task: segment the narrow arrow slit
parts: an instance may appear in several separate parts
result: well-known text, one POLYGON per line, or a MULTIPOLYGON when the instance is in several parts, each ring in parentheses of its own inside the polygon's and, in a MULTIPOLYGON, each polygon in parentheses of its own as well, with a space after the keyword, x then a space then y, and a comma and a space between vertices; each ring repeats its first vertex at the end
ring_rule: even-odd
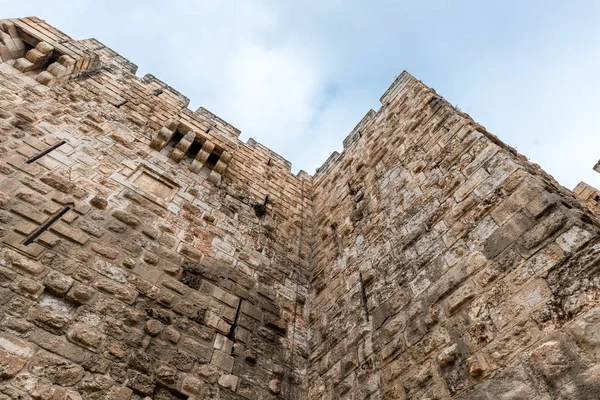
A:
POLYGON ((359 272, 359 277, 361 289, 361 300, 364 310, 367 322, 368 320, 369 322, 369 315, 367 301, 366 291, 364 285, 362 274, 362 272, 359 272))

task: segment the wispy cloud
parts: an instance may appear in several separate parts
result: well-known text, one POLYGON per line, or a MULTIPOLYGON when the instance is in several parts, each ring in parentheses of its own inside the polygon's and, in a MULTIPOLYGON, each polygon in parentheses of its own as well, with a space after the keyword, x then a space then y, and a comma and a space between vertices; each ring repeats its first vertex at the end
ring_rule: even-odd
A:
POLYGON ((343 138, 370 108, 378 108, 378 99, 397 74, 406 69, 467 112, 501 138, 538 163, 569 188, 582 179, 600 187, 600 176, 590 169, 600 156, 600 136, 596 118, 600 81, 596 76, 600 66, 600 3, 591 0, 566 3, 555 0, 510 1, 495 3, 466 0, 455 2, 436 0, 425 3, 384 0, 375 4, 340 0, 291 2, 224 0, 129 1, 109 0, 102 2, 86 0, 68 2, 32 0, 19 2, 0 0, 0 11, 7 16, 37 15, 77 38, 96 37, 140 66, 140 74, 152 73, 187 95, 193 108, 203 105, 242 130, 242 139, 253 137, 292 161, 295 168, 312 172, 335 150, 340 150, 343 138))

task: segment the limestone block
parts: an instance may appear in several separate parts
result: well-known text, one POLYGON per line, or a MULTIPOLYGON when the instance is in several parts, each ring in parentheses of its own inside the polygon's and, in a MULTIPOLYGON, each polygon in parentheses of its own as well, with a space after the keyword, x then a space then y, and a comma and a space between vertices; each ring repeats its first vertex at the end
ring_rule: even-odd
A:
POLYGON ((14 377, 25 365, 29 359, 33 356, 34 352, 33 346, 22 340, 7 334, 0 334, 0 378, 4 379, 14 377))
POLYGON ((209 154, 212 153, 215 147, 215 144, 212 142, 208 140, 206 141, 205 141, 202 147, 202 151, 203 151, 209 154))
POLYGON ((81 245, 85 245, 88 241, 89 237, 78 230, 70 227, 70 226, 62 222, 59 222, 52 225, 49 229, 54 233, 55 233, 81 245))
POLYGON ((189 167, 189 170, 194 173, 199 173, 202 167, 203 167, 203 163, 202 163, 197 159, 195 158, 192 162, 189 167))
POLYGON ((7 34, 1 31, 0 32, 0 42, 4 44, 8 51, 9 52, 10 60, 17 59, 21 57, 20 53, 17 48, 11 37, 7 34))
POLYGON ((182 383, 182 392, 186 394, 195 395, 199 394, 202 390, 204 383, 200 380, 191 375, 186 375, 182 383))
POLYGON ((177 130, 180 124, 179 123, 177 120, 170 119, 165 123, 165 127, 169 130, 174 132, 175 131, 177 130))
POLYGON ((233 342, 223 335, 217 333, 213 347, 227 354, 231 354, 233 347, 233 342))
POLYGON ((35 66, 36 65, 25 58, 18 58, 13 65, 14 68, 19 70, 23 72, 28 72, 34 70, 35 66))
POLYGON ((278 380, 278 379, 274 379, 269 381, 269 390, 272 394, 277 395, 281 392, 281 381, 278 380))
POLYGON ((12 59, 12 55, 9 49, 5 44, 1 43, 0 44, 0 62, 4 61, 4 62, 8 61, 12 59))
POLYGON ((38 352, 32 360, 29 366, 29 370, 32 374, 49 379, 52 383, 67 386, 72 386, 81 380, 84 375, 84 371, 82 367, 67 360, 47 352, 38 352))
POLYGON ((577 250, 590 240, 592 238, 593 234, 576 226, 574 226, 568 231, 564 233, 557 238, 556 243, 566 252, 572 252, 577 250))
POLYGON ((199 365, 197 369, 195 370, 196 374, 200 377, 205 381, 209 383, 216 383, 219 376, 219 370, 215 367, 209 364, 202 364, 204 365, 199 365))
POLYGON ((221 160, 219 160, 216 164, 213 169, 214 172, 221 174, 224 172, 227 167, 227 164, 221 160))
POLYGON ((43 378, 39 378, 27 373, 21 373, 12 381, 12 385, 19 389, 28 393, 34 398, 47 398, 48 394, 52 392, 52 383, 47 379, 43 378))
POLYGON ((552 297, 552 293, 549 288, 545 280, 541 279, 536 279, 524 286, 520 292, 516 294, 512 300, 515 307, 523 307, 526 311, 530 312, 540 305, 548 301, 552 297))
POLYGON ((228 373, 230 373, 233 369, 234 362, 235 358, 230 355, 219 350, 214 350, 213 355, 211 360, 211 364, 220 369, 228 373))
POLYGON ((46 55, 35 49, 30 49, 27 53, 25 57, 27 60, 35 64, 38 69, 47 59, 46 55))
POLYGON ((102 344, 106 336, 93 327, 89 327, 83 324, 74 324, 71 328, 67 334, 67 338, 74 343, 88 349, 93 351, 97 351, 102 344))
POLYGON ((124 210, 115 210, 112 214, 113 217, 127 225, 132 227, 136 227, 140 225, 142 221, 133 215, 131 213, 124 210))
POLYGON ((60 64, 65 67, 66 71, 65 74, 69 74, 73 73, 76 63, 75 59, 67 55, 63 55, 59 57, 58 62, 60 64))
POLYGON ((219 159, 219 160, 226 164, 227 164, 231 161, 232 157, 232 154, 224 150, 219 159))
POLYGON ((47 54, 53 51, 55 49, 51 45, 44 41, 40 41, 36 46, 35 49, 41 53, 46 55, 47 54))
POLYGON ((205 151, 204 149, 201 149, 196 156, 195 159, 199 164, 204 165, 208 159, 208 158, 210 155, 210 153, 205 151))
POLYGON ((180 162, 184 158, 186 153, 191 146, 196 136, 195 132, 189 131, 177 144, 171 153, 170 158, 176 162, 180 162))
POLYGON ((164 325, 158 320, 151 319, 153 320, 147 320, 145 327, 145 331, 151 336, 156 336, 161 333, 164 327, 164 325))
POLYGON ((55 271, 50 271, 44 279, 44 284, 47 290, 53 293, 61 296, 66 294, 73 284, 73 279, 59 272, 55 271))
POLYGON ((470 357, 466 360, 466 364, 468 371, 470 375, 473 379, 479 379, 485 375, 489 373, 489 367, 482 354, 479 353, 470 357))
POLYGON ((208 319, 206 325, 210 327, 215 329, 225 335, 229 333, 231 327, 232 326, 220 318, 216 315, 211 315, 208 319))
POLYGON ((85 304, 89 302, 95 297, 96 291, 92 288, 86 285, 78 283, 75 283, 72 287, 67 294, 67 298, 73 301, 77 304, 85 304))
POLYGON ((567 329, 579 344, 590 351, 595 355, 597 360, 600 360, 600 307, 597 307, 578 317, 567 326, 567 329))
POLYGON ((170 130, 170 129, 166 127, 162 127, 164 128, 161 128, 157 135, 153 140, 150 145, 150 147, 158 151, 162 149, 172 137, 174 134, 174 130, 170 130))
POLYGON ((210 182, 216 185, 218 185, 221 181, 221 175, 215 171, 211 171, 207 179, 210 182))
POLYGON ((59 63, 58 62, 54 62, 48 66, 47 71, 58 78, 66 75, 67 73, 67 68, 59 63))
POLYGON ((120 300, 128 304, 132 304, 138 294, 134 289, 124 285, 115 282, 109 279, 101 278, 96 281, 94 285, 98 290, 111 294, 120 300))
POLYGON ((37 75, 35 79, 40 83, 47 86, 53 83, 56 78, 55 76, 50 73, 46 71, 42 71, 37 75))
POLYGON ((573 365, 573 361, 570 356, 565 350, 559 341, 553 340, 545 342, 538 346, 530 352, 530 356, 535 366, 535 370, 542 372, 546 379, 550 381, 556 381, 570 369, 573 365))
POLYGON ((239 379, 237 376, 233 375, 226 374, 224 375, 223 375, 219 378, 218 383, 222 387, 230 389, 234 391, 237 389, 239 379))

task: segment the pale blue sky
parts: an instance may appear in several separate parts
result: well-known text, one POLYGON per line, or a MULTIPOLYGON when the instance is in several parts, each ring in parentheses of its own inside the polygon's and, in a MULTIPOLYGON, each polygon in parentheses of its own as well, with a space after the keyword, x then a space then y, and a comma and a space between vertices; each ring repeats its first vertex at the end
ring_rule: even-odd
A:
POLYGON ((38 16, 77 39, 95 37, 139 66, 139 76, 150 72, 192 99, 190 109, 202 105, 242 130, 242 139, 254 138, 292 161, 295 169, 312 173, 334 150, 340 151, 342 140, 370 108, 379 108, 379 97, 404 68, 501 138, 547 170, 570 189, 582 179, 600 188, 600 176, 590 169, 600 157, 600 99, 600 1, 435 1, 258 1, 131 1, 111 0, 98 1, 0 0, 0 17, 38 16))

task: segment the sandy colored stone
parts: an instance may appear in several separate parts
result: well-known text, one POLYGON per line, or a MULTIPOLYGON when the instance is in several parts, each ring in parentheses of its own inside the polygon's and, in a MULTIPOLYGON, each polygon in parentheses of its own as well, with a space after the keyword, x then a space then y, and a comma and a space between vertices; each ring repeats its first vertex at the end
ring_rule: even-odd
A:
POLYGON ((288 160, 253 139, 239 140, 241 131, 205 108, 188 109, 189 99, 151 74, 139 77, 134 64, 94 39, 74 40, 36 17, 0 21, 0 357, 1 396, 57 400, 226 398, 363 399, 589 399, 597 394, 599 353, 598 275, 600 191, 583 182, 571 192, 410 74, 403 71, 383 94, 380 108, 368 111, 333 154, 312 174, 294 171, 288 160))

